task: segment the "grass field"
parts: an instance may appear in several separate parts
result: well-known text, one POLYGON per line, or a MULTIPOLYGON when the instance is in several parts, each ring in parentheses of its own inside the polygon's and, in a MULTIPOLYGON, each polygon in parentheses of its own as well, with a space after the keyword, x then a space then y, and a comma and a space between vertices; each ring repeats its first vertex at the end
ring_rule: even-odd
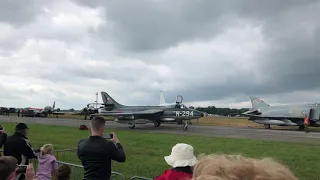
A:
MULTIPOLYGON (((197 136, 169 135, 170 134, 154 134, 138 132, 121 131, 109 129, 106 129, 106 133, 115 131, 124 147, 128 160, 124 163, 113 163, 113 170, 124 174, 127 179, 135 175, 147 177, 153 177, 162 173, 164 169, 169 168, 162 157, 170 154, 172 146, 180 142, 188 143, 194 146, 196 154, 205 153, 221 153, 236 154, 241 153, 244 155, 252 157, 272 157, 279 161, 284 163, 298 176, 300 180, 315 180, 319 179, 318 171, 320 168, 320 158, 319 154, 320 150, 320 145, 312 145, 276 142, 237 139, 217 138, 197 136)), ((40 125, 30 124, 29 137, 30 141, 34 147, 38 147, 46 143, 52 143, 55 149, 76 148, 78 140, 88 137, 90 131, 81 131, 74 127, 67 127, 40 125)), ((76 164, 81 164, 74 153, 68 154, 69 157, 63 157, 62 153, 59 156, 60 160, 70 161, 76 164)), ((1 123, 10 135, 13 131, 15 123, 1 123)))

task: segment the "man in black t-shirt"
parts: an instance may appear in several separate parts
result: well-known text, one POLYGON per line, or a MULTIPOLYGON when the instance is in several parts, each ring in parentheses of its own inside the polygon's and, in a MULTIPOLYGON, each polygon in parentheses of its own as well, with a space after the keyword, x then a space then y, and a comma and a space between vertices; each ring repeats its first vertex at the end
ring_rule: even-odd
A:
POLYGON ((80 140, 78 144, 78 148, 77 153, 78 157, 81 161, 84 168, 84 180, 105 180, 110 179, 111 173, 111 160, 114 160, 118 162, 125 162, 126 156, 118 138, 114 132, 113 137, 110 141, 103 138, 102 136, 104 133, 105 126, 105 122, 104 118, 100 117, 96 117, 91 120, 91 131, 92 135, 88 137, 90 138, 80 140))

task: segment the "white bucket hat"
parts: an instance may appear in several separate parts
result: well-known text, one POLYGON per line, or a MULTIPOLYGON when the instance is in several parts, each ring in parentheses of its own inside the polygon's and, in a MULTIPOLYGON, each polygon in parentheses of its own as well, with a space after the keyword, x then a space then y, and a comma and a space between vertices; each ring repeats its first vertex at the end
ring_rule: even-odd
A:
POLYGON ((190 145, 183 143, 177 143, 172 149, 171 155, 167 156, 164 157, 165 161, 171 166, 174 168, 177 167, 194 166, 198 162, 195 156, 194 155, 194 148, 190 145))

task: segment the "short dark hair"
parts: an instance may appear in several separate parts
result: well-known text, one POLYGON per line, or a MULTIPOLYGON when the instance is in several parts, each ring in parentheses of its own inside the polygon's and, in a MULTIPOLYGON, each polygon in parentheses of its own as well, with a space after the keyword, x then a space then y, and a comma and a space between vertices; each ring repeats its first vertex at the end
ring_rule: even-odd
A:
POLYGON ((60 166, 59 167, 57 171, 57 176, 58 180, 66 180, 70 177, 71 171, 71 169, 69 165, 64 164, 60 166))
POLYGON ((105 119, 102 117, 96 116, 98 117, 94 117, 91 121, 91 125, 93 130, 99 130, 97 129, 101 128, 105 126, 105 119))
POLYGON ((17 167, 18 161, 17 159, 12 156, 4 156, 0 157, 0 179, 7 179, 12 172, 14 172, 17 167))

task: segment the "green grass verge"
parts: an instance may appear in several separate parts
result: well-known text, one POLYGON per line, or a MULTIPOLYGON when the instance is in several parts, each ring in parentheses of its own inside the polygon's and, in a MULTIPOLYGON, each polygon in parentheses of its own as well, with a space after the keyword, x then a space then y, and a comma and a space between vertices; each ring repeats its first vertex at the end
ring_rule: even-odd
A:
MULTIPOLYGON (((242 154, 251 157, 272 157, 288 166, 296 175, 301 180, 316 180, 320 178, 317 172, 320 168, 320 157, 319 155, 320 149, 319 145, 276 142, 236 139, 195 136, 172 135, 166 134, 157 134, 129 131, 123 131, 106 129, 106 134, 112 131, 116 132, 125 150, 128 160, 124 163, 113 163, 113 171, 121 172, 125 175, 126 179, 136 175, 147 177, 153 177, 162 173, 165 169, 169 167, 164 160, 163 157, 170 154, 172 146, 178 143, 182 142, 190 144, 194 146, 196 154, 206 153, 207 154, 213 153, 242 154)), ((30 128, 28 136, 34 148, 46 143, 50 143, 54 145, 54 149, 76 148, 78 140, 88 137, 90 131, 81 131, 74 127, 67 127, 29 124, 30 128)), ((65 154, 60 153, 58 157, 62 160, 69 161, 76 164, 81 164, 74 153, 69 153, 65 154)), ((9 134, 12 134, 15 123, 1 123, 9 134)))

